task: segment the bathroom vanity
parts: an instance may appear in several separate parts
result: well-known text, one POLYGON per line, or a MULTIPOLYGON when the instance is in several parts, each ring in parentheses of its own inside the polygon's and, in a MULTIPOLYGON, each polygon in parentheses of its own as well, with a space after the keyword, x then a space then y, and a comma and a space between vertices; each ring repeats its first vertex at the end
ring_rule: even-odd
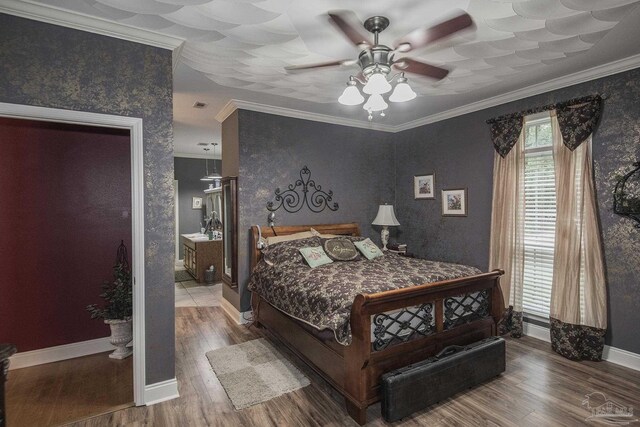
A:
POLYGON ((184 267, 194 278, 198 282, 205 282, 205 271, 213 264, 216 270, 215 278, 215 282, 219 282, 222 278, 223 260, 223 239, 213 240, 209 240, 206 235, 187 235, 183 234, 181 237, 181 243, 184 249, 184 267))

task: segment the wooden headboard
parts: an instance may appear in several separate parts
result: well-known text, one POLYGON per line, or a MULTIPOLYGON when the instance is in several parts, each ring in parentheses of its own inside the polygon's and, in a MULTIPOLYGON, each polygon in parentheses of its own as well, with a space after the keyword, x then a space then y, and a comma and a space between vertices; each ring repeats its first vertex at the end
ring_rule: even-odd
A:
MULTIPOLYGON (((262 237, 266 238, 268 237, 289 235, 300 232, 308 231, 312 228, 322 234, 348 235, 353 236, 360 236, 360 229, 358 223, 339 223, 335 224, 304 225, 294 226, 276 226, 272 227, 266 226, 261 226, 262 237)), ((251 226, 251 239, 250 243, 251 247, 251 272, 253 269, 261 258, 261 252, 257 247, 259 235, 257 226, 251 226)))

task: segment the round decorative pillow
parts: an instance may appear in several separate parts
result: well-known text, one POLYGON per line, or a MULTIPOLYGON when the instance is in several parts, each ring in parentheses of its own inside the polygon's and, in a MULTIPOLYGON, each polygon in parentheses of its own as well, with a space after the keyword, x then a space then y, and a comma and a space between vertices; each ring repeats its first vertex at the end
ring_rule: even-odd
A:
POLYGON ((329 257, 334 260, 341 261, 350 261, 355 259, 360 255, 354 244, 350 240, 343 238, 334 238, 332 239, 327 239, 324 243, 324 248, 329 257))

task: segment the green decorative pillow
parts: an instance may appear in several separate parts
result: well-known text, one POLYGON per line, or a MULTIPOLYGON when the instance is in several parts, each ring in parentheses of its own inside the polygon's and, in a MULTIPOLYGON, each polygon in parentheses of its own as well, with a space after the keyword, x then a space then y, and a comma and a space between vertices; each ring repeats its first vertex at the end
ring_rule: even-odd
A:
POLYGON ((323 265, 328 264, 333 262, 327 255, 321 246, 315 247, 307 247, 299 249, 300 252, 307 262, 310 267, 313 268, 323 265))
POLYGON ((367 259, 371 260, 380 256, 384 255, 382 251, 378 248, 376 244, 372 242, 368 237, 366 240, 354 242, 354 244, 367 259))
POLYGON ((324 245, 323 246, 325 251, 330 258, 335 261, 349 261, 357 259, 359 256, 359 252, 350 240, 343 238, 333 238, 324 241, 324 245))

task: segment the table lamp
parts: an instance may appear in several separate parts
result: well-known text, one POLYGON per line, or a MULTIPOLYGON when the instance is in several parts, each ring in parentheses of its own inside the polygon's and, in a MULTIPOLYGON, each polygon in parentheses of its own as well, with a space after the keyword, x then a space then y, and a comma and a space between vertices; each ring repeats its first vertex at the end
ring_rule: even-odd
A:
POLYGON ((385 204, 380 206, 376 217, 372 223, 372 225, 380 225, 383 227, 381 233, 381 238, 383 246, 383 250, 385 251, 388 250, 386 246, 388 242, 389 233, 388 226, 399 226, 400 224, 397 219, 395 215, 394 210, 392 205, 385 204))

